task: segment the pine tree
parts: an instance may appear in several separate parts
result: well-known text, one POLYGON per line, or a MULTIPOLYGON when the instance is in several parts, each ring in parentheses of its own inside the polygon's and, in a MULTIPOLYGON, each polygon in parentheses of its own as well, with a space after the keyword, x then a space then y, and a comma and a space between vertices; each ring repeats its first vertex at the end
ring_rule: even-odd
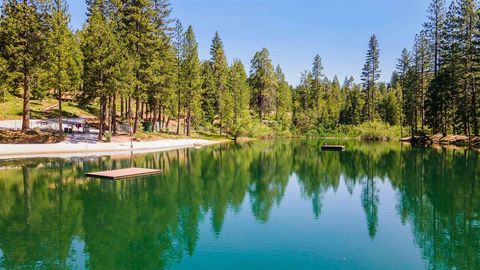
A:
MULTIPOLYGON (((425 111, 426 91, 431 79, 431 60, 429 50, 429 45, 427 37, 425 31, 421 31, 419 35, 417 35, 415 39, 414 52, 414 62, 416 71, 418 74, 418 79, 416 95, 417 101, 417 106, 416 104, 417 111, 416 115, 420 115, 420 121, 422 133, 425 129, 426 119, 425 115, 425 111)), ((415 131, 418 129, 415 127, 415 131)), ((418 123, 417 119, 415 122, 418 123)))
POLYGON ((217 31, 214 37, 210 48, 210 52, 213 70, 213 75, 215 83, 216 97, 216 110, 219 115, 220 119, 220 135, 222 134, 223 124, 223 119, 224 115, 229 109, 224 99, 224 95, 226 94, 227 86, 228 65, 224 50, 223 43, 217 31))
POLYGON ((458 0, 459 4, 458 14, 457 15, 459 19, 459 34, 460 42, 462 45, 461 57, 463 65, 462 71, 463 73, 462 88, 460 91, 460 95, 463 102, 456 105, 460 107, 463 123, 464 134, 469 135, 473 132, 475 136, 479 136, 479 122, 478 104, 478 95, 477 91, 478 85, 477 78, 479 70, 479 62, 480 60, 477 53, 478 39, 480 38, 479 29, 479 19, 477 2, 474 0, 458 0))
POLYGON ((432 61, 434 76, 436 76, 440 66, 440 59, 441 41, 443 37, 444 33, 445 21, 445 0, 432 0, 428 10, 429 14, 428 17, 428 21, 425 25, 425 31, 430 43, 433 56, 432 61))
POLYGON ((168 39, 165 35, 163 39, 163 44, 160 49, 159 56, 162 60, 162 64, 160 70, 161 77, 158 85, 159 91, 159 99, 158 104, 159 108, 158 121, 161 123, 160 128, 164 127, 168 128, 167 122, 169 122, 168 120, 164 120, 167 112, 169 116, 175 115, 177 103, 176 104, 175 92, 177 84, 178 79, 176 69, 177 71, 177 65, 175 53, 175 50, 172 45, 169 37, 168 39))
POLYGON ((250 72, 249 83, 253 91, 251 105, 257 111, 261 122, 264 120, 265 116, 272 108, 274 104, 274 98, 276 83, 275 73, 269 54, 268 50, 265 48, 258 52, 257 52, 251 61, 251 68, 250 72))
POLYGON ((100 115, 99 113, 100 126, 99 139, 102 139, 106 118, 107 110, 108 96, 113 94, 119 88, 127 88, 131 81, 134 79, 131 71, 133 66, 125 54, 125 48, 114 31, 114 22, 106 18, 102 11, 101 5, 95 4, 90 9, 91 11, 86 24, 81 34, 81 46, 84 59, 83 63, 84 69, 84 81, 82 97, 83 102, 88 103, 92 101, 96 98, 100 98, 100 115))
POLYGON ((320 100, 325 93, 325 87, 323 83, 325 76, 323 73, 323 68, 322 61, 321 57, 317 54, 314 58, 312 66, 312 79, 313 77, 310 101, 309 107, 314 108, 317 119, 319 116, 319 110, 320 100))
POLYGON ((65 93, 79 88, 82 74, 82 54, 78 43, 74 35, 68 26, 70 20, 67 9, 67 4, 61 0, 54 0, 52 4, 51 29, 47 37, 47 51, 48 57, 47 64, 48 78, 49 84, 56 92, 58 103, 58 115, 60 132, 62 132, 62 98, 65 93))
POLYGON ((301 75, 300 83, 293 92, 293 112, 292 118, 294 127, 299 131, 303 133, 311 130, 315 128, 317 123, 316 114, 315 110, 310 106, 311 102, 311 94, 313 82, 313 77, 311 71, 304 71, 301 75))
POLYGON ((340 121, 342 124, 353 125, 357 125, 361 123, 362 117, 362 110, 364 106, 364 99, 363 101, 361 90, 359 85, 355 84, 351 86, 351 89, 343 87, 346 92, 345 102, 340 113, 340 121))
POLYGON ((456 104, 460 104, 458 92, 459 92, 462 74, 461 45, 460 46, 459 32, 458 6, 454 0, 449 7, 446 17, 445 31, 441 41, 441 49, 440 54, 441 64, 441 68, 440 72, 432 83, 437 84, 437 92, 431 91, 432 95, 429 97, 430 111, 429 116, 431 120, 431 124, 434 131, 441 130, 445 136, 450 129, 455 134, 457 130, 456 126, 455 115, 460 115, 457 113, 456 104), (438 120, 441 123, 435 124, 438 120))
POLYGON ((152 0, 127 0, 123 2, 121 11, 122 13, 123 33, 134 64, 133 72, 135 79, 133 82, 135 89, 133 94, 135 98, 135 117, 133 130, 134 134, 138 130, 140 118, 143 113, 140 107, 146 96, 149 84, 147 74, 149 68, 149 64, 155 56, 154 50, 157 40, 157 28, 158 22, 155 22, 156 16, 152 0))
POLYGON ((171 10, 171 5, 169 0, 153 0, 153 7, 155 12, 154 21, 156 22, 157 26, 158 29, 163 32, 169 32, 173 29, 168 26, 174 21, 170 18, 172 9, 171 10))
POLYGON ((286 130, 290 128, 291 122, 291 118, 289 114, 292 109, 292 94, 290 86, 286 80, 280 65, 277 65, 275 70, 277 81, 276 85, 275 106, 275 113, 276 111, 275 119, 278 125, 281 130, 286 130))
POLYGON ((173 33, 173 43, 175 51, 176 58, 177 76, 177 84, 176 88, 177 88, 176 94, 177 104, 177 127, 176 134, 179 135, 180 133, 180 126, 181 110, 184 104, 183 99, 184 101, 184 93, 183 89, 185 84, 184 82, 184 78, 182 75, 181 68, 184 63, 185 53, 185 34, 182 23, 177 18, 175 25, 173 33))
POLYGON ((203 61, 201 65, 202 81, 202 99, 201 99, 203 115, 204 125, 211 125, 214 121, 217 109, 216 106, 217 100, 217 96, 214 77, 213 72, 213 66, 211 61, 203 61))
POLYGON ((230 114, 233 120, 225 122, 232 124, 229 127, 229 132, 235 139, 240 136, 246 134, 247 126, 250 120, 249 106, 250 96, 250 90, 247 81, 247 77, 243 63, 239 60, 234 60, 229 72, 228 81, 228 90, 227 101, 231 103, 231 110, 225 115, 229 116, 230 114))
POLYGON ((369 121, 372 121, 374 112, 375 104, 375 99, 376 85, 377 81, 380 77, 379 58, 379 47, 378 40, 374 34, 370 39, 365 63, 362 74, 362 78, 365 94, 365 110, 366 110, 364 118, 369 121))
POLYGON ((398 72, 400 87, 401 96, 400 103, 400 111, 401 109, 400 116, 400 127, 401 137, 403 137, 404 114, 404 112, 403 103, 405 99, 404 93, 405 91, 405 83, 407 71, 409 70, 411 62, 411 58, 410 54, 406 48, 405 47, 402 51, 401 56, 397 61, 397 63, 396 67, 398 72))
POLYGON ((3 4, 2 15, 0 19, 0 43, 5 47, 1 51, 3 57, 6 61, 7 70, 9 74, 9 80, 11 87, 15 89, 22 84, 23 92, 22 131, 26 131, 30 126, 30 105, 31 87, 37 74, 41 73, 46 57, 45 53, 46 49, 47 16, 41 6, 41 2, 33 0, 6 0, 3 4))
POLYGON ((189 26, 185 34, 185 60, 182 69, 183 77, 185 80, 186 94, 187 98, 186 102, 187 116, 187 125, 186 130, 187 132, 187 136, 191 136, 192 118, 199 115, 200 101, 201 80, 200 73, 200 62, 198 56, 198 46, 192 26, 189 26))
MULTIPOLYGON (((2 56, 0 52, 0 102, 5 102, 6 98, 8 84, 7 82, 8 78, 7 71, 7 62, 2 56)), ((1 43, 0 46, 2 46, 1 43)))

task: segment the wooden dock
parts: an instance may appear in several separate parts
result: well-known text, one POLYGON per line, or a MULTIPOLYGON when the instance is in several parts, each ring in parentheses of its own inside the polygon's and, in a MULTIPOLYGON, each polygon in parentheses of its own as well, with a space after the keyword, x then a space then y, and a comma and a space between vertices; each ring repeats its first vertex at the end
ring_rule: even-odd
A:
POLYGON ((95 178, 98 178, 112 180, 122 180, 130 178, 140 177, 154 175, 162 174, 164 172, 161 170, 152 169, 136 168, 125 168, 127 169, 123 169, 106 171, 92 173, 88 173, 84 176, 95 178))
POLYGON ((321 151, 345 151, 346 147, 343 145, 323 145, 321 149, 323 150, 321 151))

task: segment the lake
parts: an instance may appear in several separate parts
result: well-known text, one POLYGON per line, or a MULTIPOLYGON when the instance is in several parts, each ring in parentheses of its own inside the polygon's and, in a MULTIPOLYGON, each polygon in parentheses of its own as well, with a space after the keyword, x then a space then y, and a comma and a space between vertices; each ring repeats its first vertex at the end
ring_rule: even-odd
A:
POLYGON ((341 141, 348 147, 346 152, 321 152, 322 140, 298 140, 261 141, 239 144, 222 144, 199 149, 187 149, 145 154, 63 159, 29 159, 0 161, 0 269, 26 268, 47 269, 100 269, 480 269, 480 159, 478 153, 464 150, 417 149, 397 143, 373 144, 354 141, 341 141), (84 173, 102 170, 124 168, 131 166, 164 169, 164 175, 117 182, 85 178, 84 173))

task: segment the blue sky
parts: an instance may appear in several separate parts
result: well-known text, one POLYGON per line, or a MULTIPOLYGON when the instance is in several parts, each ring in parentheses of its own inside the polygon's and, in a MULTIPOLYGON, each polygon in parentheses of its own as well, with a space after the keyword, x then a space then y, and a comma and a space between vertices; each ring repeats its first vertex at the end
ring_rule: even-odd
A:
MULTIPOLYGON (((289 82, 294 85, 298 83, 301 72, 310 68, 314 56, 318 53, 322 57, 326 75, 331 79, 336 73, 342 82, 345 75, 352 75, 359 81, 370 36, 375 33, 379 40, 381 52, 380 56, 382 75, 381 79, 388 81, 403 47, 411 49, 415 34, 421 30, 422 24, 426 19, 429 0, 172 0, 173 17, 180 19, 185 27, 192 24, 199 44, 199 54, 202 59, 209 59, 209 47, 215 31, 219 31, 225 46, 227 56, 230 62, 235 58, 242 60, 248 71, 250 66, 249 62, 255 52, 264 47, 268 48, 274 64, 280 64, 289 82)), ((72 27, 80 29, 85 19, 85 4, 83 0, 69 0, 72 17, 72 27)))

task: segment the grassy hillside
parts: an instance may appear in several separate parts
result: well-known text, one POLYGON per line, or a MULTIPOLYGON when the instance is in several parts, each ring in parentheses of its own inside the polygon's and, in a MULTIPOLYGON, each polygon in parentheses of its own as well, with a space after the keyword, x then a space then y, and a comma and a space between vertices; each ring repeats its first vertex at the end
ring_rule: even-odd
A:
MULTIPOLYGON (((31 100, 30 106, 31 114, 31 119, 43 119, 54 118, 58 116, 58 104, 57 100, 48 97, 42 100, 31 100)), ((6 97, 6 102, 0 102, 0 120, 20 120, 22 116, 23 99, 11 95, 6 97)), ((63 108, 63 116, 71 118, 76 117, 94 117, 97 113, 97 109, 91 106, 87 106, 86 108, 82 108, 73 102, 65 101, 62 106, 63 108)))

